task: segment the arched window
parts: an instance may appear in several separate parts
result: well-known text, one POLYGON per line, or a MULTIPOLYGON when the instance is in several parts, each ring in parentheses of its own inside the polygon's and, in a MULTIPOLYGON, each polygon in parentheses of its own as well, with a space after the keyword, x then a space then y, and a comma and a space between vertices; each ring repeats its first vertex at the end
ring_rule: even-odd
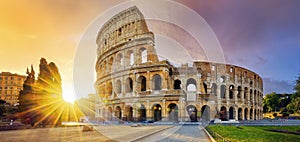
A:
POLYGON ((223 98, 227 97, 226 96, 226 86, 225 85, 221 85, 220 91, 221 95, 220 97, 223 98))
POLYGON ((229 90, 229 98, 232 99, 234 98, 234 86, 232 85, 230 85, 229 90))
POLYGON ((133 82, 131 78, 130 77, 126 79, 126 83, 125 86, 126 84, 125 92, 128 93, 132 92, 133 90, 133 82))
POLYGON ((117 94, 120 94, 122 91, 122 85, 120 80, 117 80, 116 82, 116 86, 115 90, 117 94))
POLYGON ((161 81, 161 76, 157 74, 155 76, 154 74, 152 81, 153 79, 153 88, 154 86, 153 90, 161 90, 162 86, 161 88, 161 83, 162 79, 161 81))
POLYGON ((217 95, 217 85, 214 83, 213 82, 211 89, 211 94, 217 95))
POLYGON ((118 54, 116 60, 117 67, 116 65, 117 68, 119 65, 123 66, 123 55, 122 54, 118 54))
POLYGON ((134 63, 134 53, 131 53, 130 56, 130 65, 133 65, 134 63))
POLYGON ((147 58, 147 50, 145 48, 141 48, 143 49, 140 49, 141 57, 141 63, 146 63, 148 59, 147 58))
POLYGON ((197 91, 196 83, 197 85, 197 83, 195 79, 191 78, 187 80, 187 91, 197 91))
POLYGON ((248 100, 248 88, 246 86, 244 89, 244 99, 247 100, 248 100))
POLYGON ((126 56, 126 65, 133 65, 135 61, 134 62, 135 58, 134 60, 134 54, 132 50, 128 50, 130 51, 127 51, 126 56))
POLYGON ((236 91, 238 91, 237 96, 237 98, 241 98, 241 92, 242 90, 241 86, 238 86, 238 90, 236 91))
POLYGON ((226 79, 226 77, 225 76, 221 76, 220 78, 220 82, 223 83, 225 83, 226 79))
POLYGON ((146 78, 144 76, 140 76, 138 79, 138 89, 136 90, 142 91, 146 91, 146 78))
POLYGON ((207 94, 207 87, 206 83, 203 83, 204 91, 205 94, 207 94))
POLYGON ((174 81, 174 89, 181 89, 181 81, 177 79, 177 80, 174 81))

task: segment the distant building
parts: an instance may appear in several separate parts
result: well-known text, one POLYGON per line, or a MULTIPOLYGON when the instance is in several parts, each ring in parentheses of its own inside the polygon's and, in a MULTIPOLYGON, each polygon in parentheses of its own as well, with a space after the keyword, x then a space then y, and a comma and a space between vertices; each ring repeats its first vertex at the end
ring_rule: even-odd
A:
POLYGON ((1 72, 0 75, 0 99, 3 100, 4 100, 11 105, 17 105, 18 103, 18 101, 19 93, 23 86, 24 81, 26 78, 25 76, 16 74, 13 74, 9 72, 1 72))

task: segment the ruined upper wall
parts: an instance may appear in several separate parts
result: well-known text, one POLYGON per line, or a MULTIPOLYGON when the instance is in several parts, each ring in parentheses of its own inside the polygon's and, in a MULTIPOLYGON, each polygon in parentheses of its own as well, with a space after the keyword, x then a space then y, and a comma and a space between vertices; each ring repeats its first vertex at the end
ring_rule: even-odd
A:
POLYGON ((103 25, 98 33, 96 41, 98 48, 98 54, 103 50, 107 50, 112 47, 116 46, 124 42, 134 40, 135 36, 141 34, 150 33, 147 26, 143 15, 136 6, 134 6, 122 11, 114 16, 103 25))

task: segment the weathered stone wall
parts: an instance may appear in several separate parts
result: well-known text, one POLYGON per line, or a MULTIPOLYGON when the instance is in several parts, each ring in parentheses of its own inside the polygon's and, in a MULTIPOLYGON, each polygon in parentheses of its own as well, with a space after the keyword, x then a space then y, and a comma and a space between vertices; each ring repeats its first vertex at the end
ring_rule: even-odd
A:
POLYGON ((122 120, 135 121, 152 120, 156 121, 160 120, 165 121, 196 121, 213 119, 217 118, 226 119, 247 120, 262 119, 262 105, 263 89, 262 79, 255 73, 244 68, 232 65, 206 62, 195 62, 191 68, 186 64, 179 67, 174 67, 167 61, 159 61, 156 52, 154 45, 154 37, 153 33, 149 31, 142 14, 136 7, 132 7, 116 15, 103 25, 98 34, 97 42, 98 48, 98 59, 96 65, 97 78, 95 85, 100 103, 96 105, 96 117, 109 120, 122 120))

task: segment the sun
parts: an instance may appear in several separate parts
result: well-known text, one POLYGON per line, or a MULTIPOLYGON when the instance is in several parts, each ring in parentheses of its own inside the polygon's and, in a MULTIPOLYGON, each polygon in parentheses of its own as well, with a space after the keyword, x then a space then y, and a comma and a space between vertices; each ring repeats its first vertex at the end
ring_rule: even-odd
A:
POLYGON ((74 91, 72 90, 66 89, 64 90, 63 91, 63 98, 66 102, 73 103, 74 103, 75 99, 74 91))

